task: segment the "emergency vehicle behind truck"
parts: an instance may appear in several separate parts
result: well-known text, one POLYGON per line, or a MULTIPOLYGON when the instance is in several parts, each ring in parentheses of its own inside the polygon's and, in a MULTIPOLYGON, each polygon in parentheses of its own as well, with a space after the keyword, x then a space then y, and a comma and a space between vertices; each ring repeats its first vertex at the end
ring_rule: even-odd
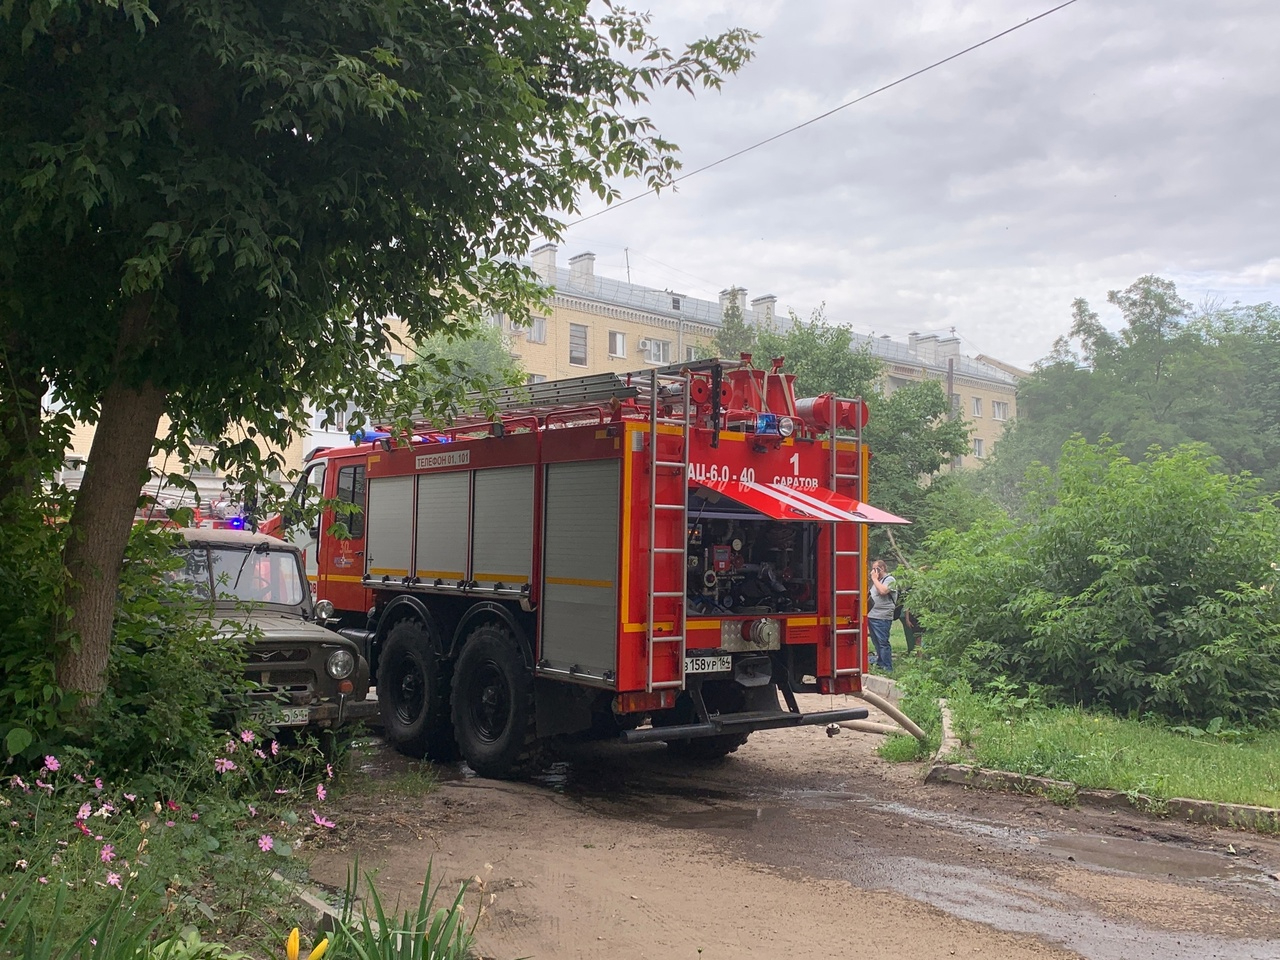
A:
POLYGON ((538 384, 499 395, 496 414, 464 418, 445 430, 418 423, 410 434, 378 434, 351 448, 321 450, 311 458, 296 493, 295 516, 303 516, 307 496, 327 498, 318 526, 288 525, 281 533, 304 542, 318 598, 333 602, 344 634, 358 642, 371 664, 387 739, 403 753, 443 760, 460 754, 480 775, 513 778, 538 767, 542 744, 551 736, 614 737, 629 742, 664 741, 679 754, 710 759, 735 751, 754 730, 841 721, 867 715, 861 707, 802 712, 796 693, 859 693, 867 656, 864 633, 866 524, 906 522, 864 503, 868 452, 860 441, 866 406, 830 396, 797 400, 780 360, 760 370, 746 357, 538 384))

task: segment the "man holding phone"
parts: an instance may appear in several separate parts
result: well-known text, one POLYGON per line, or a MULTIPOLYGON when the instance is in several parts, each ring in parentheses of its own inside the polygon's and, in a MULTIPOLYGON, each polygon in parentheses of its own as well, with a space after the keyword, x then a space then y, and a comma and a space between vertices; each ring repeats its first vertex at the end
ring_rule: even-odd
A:
POLYGON ((883 560, 876 559, 870 569, 871 590, 869 598, 870 603, 867 615, 869 631, 873 646, 872 663, 888 673, 893 670, 890 640, 890 629, 893 621, 897 598, 896 582, 883 560))

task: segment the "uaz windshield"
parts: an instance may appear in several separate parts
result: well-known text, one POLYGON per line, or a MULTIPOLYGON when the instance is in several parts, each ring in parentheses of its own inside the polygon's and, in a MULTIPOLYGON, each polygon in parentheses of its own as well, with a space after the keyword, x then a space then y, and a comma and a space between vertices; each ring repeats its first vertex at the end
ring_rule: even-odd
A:
POLYGON ((183 560, 183 566, 169 575, 174 581, 187 585, 201 599, 294 605, 302 604, 305 596, 304 583, 296 555, 287 551, 265 550, 260 546, 252 550, 220 546, 192 545, 175 551, 183 560))

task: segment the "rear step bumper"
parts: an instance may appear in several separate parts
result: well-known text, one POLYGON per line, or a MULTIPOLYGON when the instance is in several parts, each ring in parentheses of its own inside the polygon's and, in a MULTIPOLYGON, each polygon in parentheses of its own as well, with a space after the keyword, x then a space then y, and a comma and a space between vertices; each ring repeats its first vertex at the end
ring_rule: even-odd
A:
POLYGON ((629 744, 675 740, 683 740, 728 734, 746 733, 759 730, 809 725, 820 725, 867 718, 869 709, 860 707, 807 713, 794 713, 786 711, 725 714, 713 717, 708 722, 624 730, 620 735, 621 742, 629 744))

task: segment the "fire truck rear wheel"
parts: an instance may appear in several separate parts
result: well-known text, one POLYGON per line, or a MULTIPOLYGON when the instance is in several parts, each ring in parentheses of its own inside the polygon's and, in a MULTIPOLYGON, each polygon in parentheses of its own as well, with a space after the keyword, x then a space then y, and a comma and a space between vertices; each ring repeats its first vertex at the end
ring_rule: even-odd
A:
POLYGON ((378 702, 386 739, 397 751, 412 757, 446 761, 456 759, 456 750, 449 715, 449 687, 447 671, 436 653, 427 626, 415 620, 403 620, 391 628, 378 662, 378 702))
MULTIPOLYGON (((694 762, 707 763, 721 760, 737 750, 748 741, 748 733, 740 733, 689 739, 667 741, 668 752, 675 757, 694 762)), ((746 696, 742 688, 730 681, 719 681, 704 684, 702 688, 703 698, 709 710, 718 713, 736 712, 744 708, 746 696)), ((697 718, 692 701, 686 693, 677 700, 676 709, 661 721, 665 723, 680 724, 694 722, 697 718)))
POLYGON ((452 693, 452 718, 458 747, 464 759, 481 776, 499 779, 513 779, 535 771, 539 767, 540 753, 535 724, 533 675, 526 665, 516 638, 508 628, 498 623, 486 623, 477 627, 467 636, 454 670, 452 693))

